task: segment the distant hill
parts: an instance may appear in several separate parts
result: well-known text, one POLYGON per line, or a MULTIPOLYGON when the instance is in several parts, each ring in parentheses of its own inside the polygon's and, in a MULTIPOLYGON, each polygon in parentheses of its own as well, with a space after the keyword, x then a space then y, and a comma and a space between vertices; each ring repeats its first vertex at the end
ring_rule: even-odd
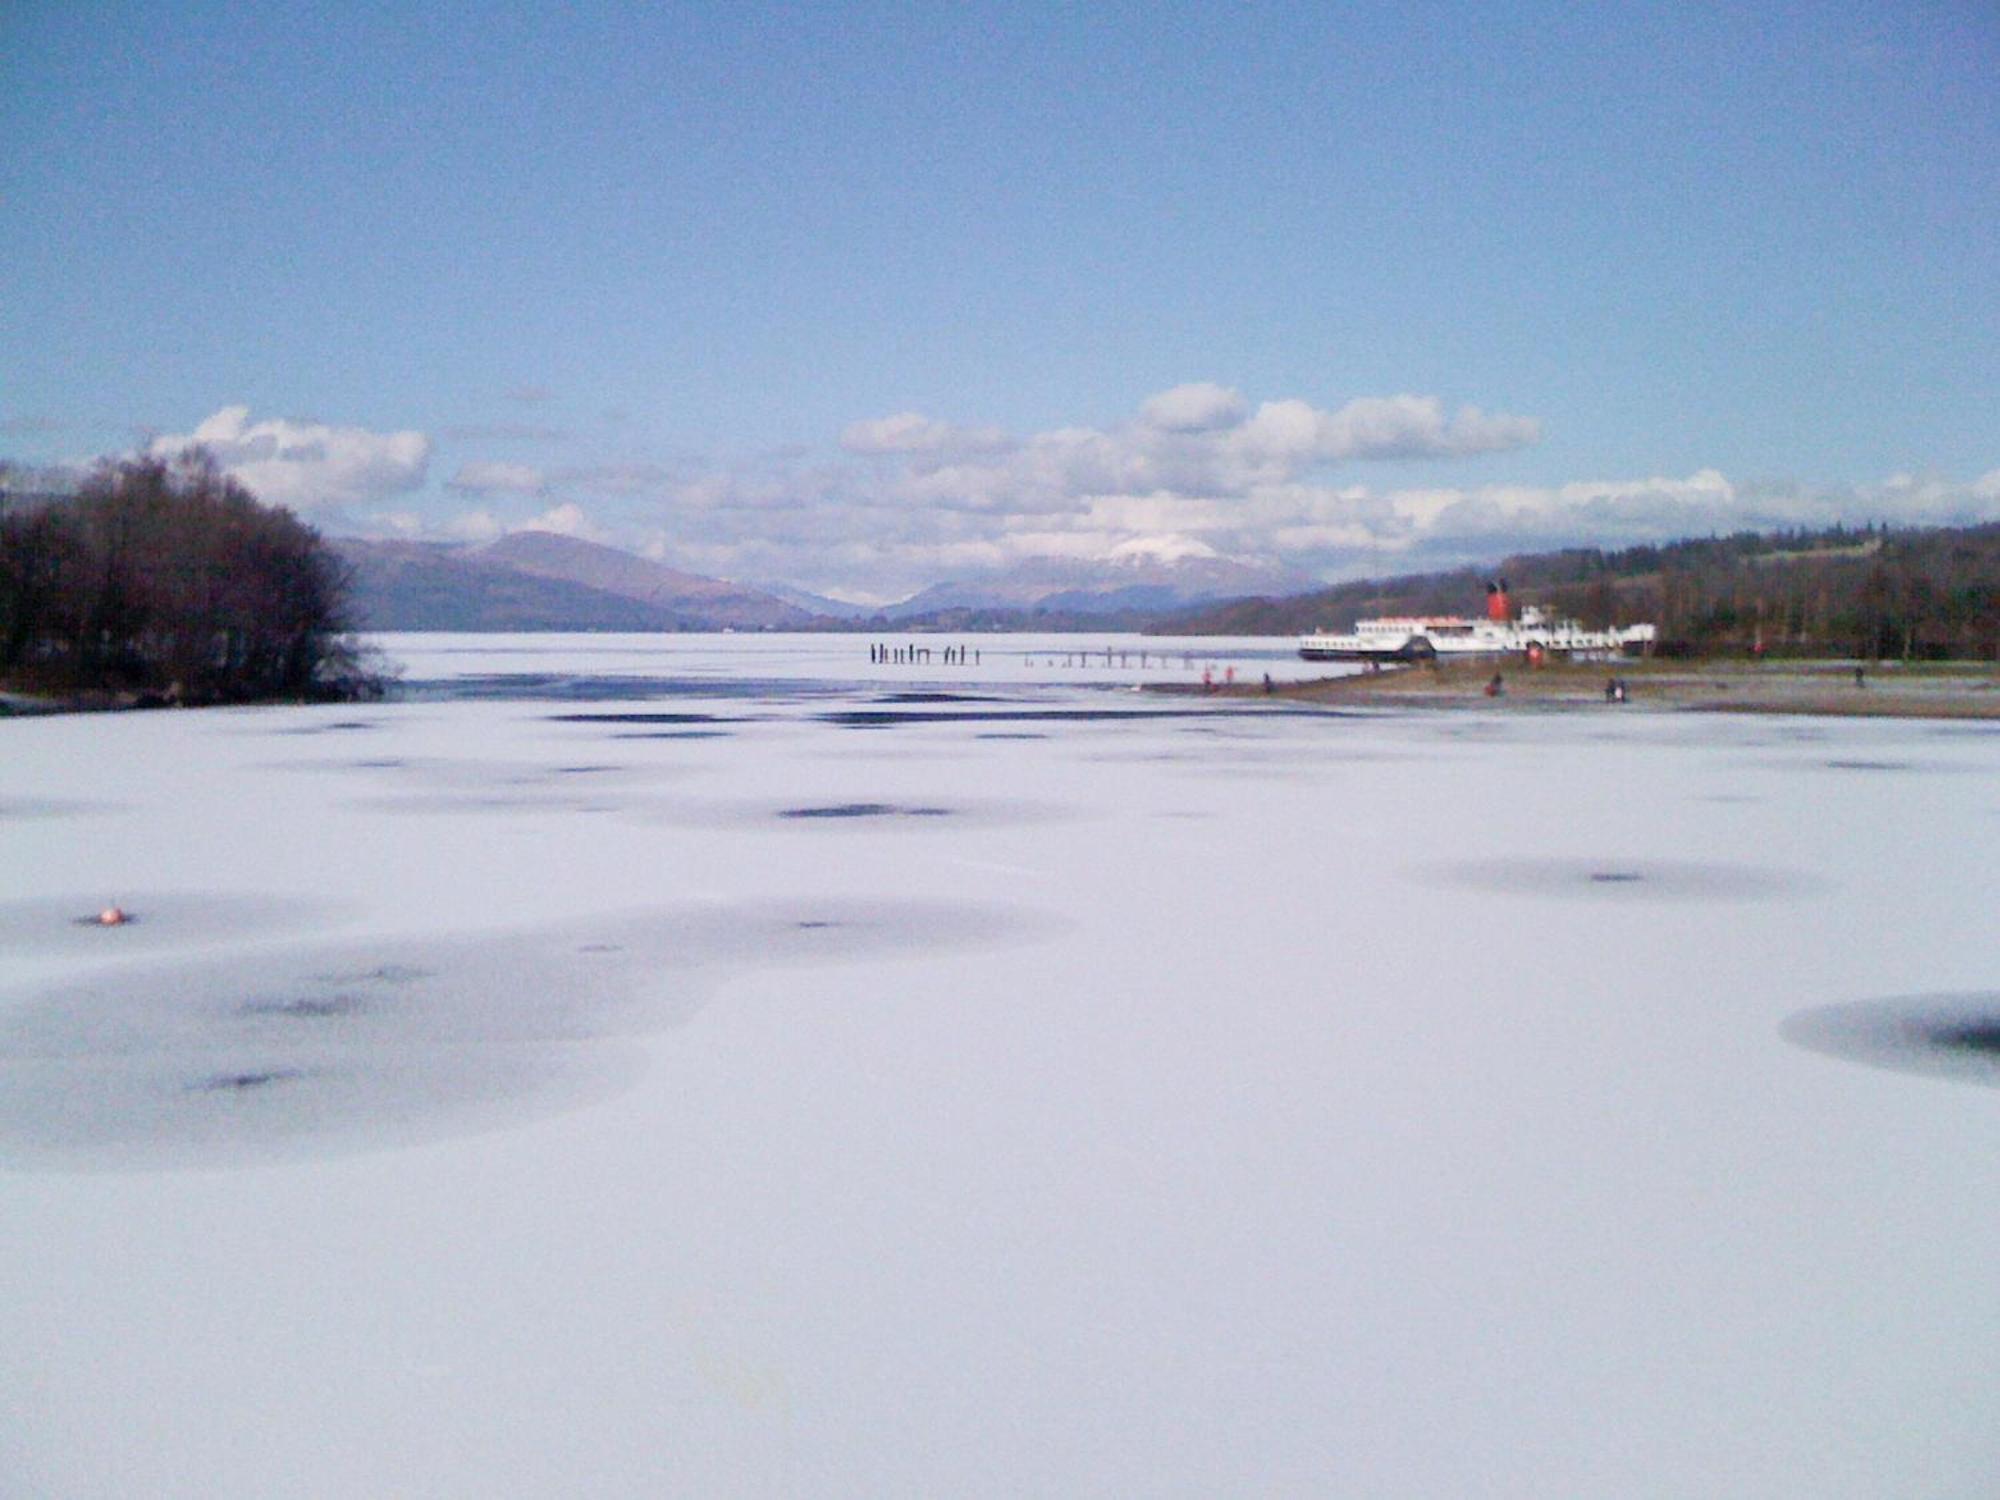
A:
POLYGON ((880 607, 835 599, 783 584, 760 580, 753 587, 824 620, 840 621, 865 619, 880 613, 880 607))
POLYGON ((1161 633, 1298 634, 1321 628, 1350 628, 1356 619, 1381 615, 1479 612, 1486 578, 1505 576, 1516 598, 1576 616, 1593 629, 1651 620, 1659 626, 1663 653, 1747 652, 1759 643, 1771 654, 2000 658, 2000 523, 1981 526, 1900 531, 1875 528, 1743 534, 1610 551, 1582 549, 1509 557, 1488 567, 1360 581, 1285 599, 1241 600, 1165 616, 1148 627, 1161 633))
POLYGON ((797 629, 816 622, 814 616, 767 593, 667 568, 619 550, 548 533, 521 532, 484 547, 339 538, 332 545, 351 570, 350 609, 357 628, 369 630, 528 631, 536 630, 689 631, 724 629, 797 629))
POLYGON ((481 564, 459 547, 432 543, 334 539, 331 546, 350 571, 349 611, 354 627, 363 630, 488 631, 580 630, 651 631, 683 628, 669 611, 570 582, 481 564))
POLYGON ((796 629, 811 622, 813 613, 760 590, 704 576, 682 572, 622 550, 571 537, 536 531, 519 531, 470 553, 471 559, 482 564, 577 585, 653 607, 689 623, 680 628, 796 629))
POLYGON ((551 533, 523 531, 480 546, 339 538, 332 544, 352 572, 351 609, 358 629, 496 631, 558 630, 691 631, 726 629, 827 630, 1089 630, 1142 628, 1168 610, 1251 591, 1281 592, 1311 585, 1301 576, 1196 550, 1132 549, 1107 561, 1029 560, 991 579, 938 585, 886 609, 849 605, 788 588, 754 587, 682 572, 615 548, 551 533))
POLYGON ((1128 545, 1105 559, 1029 558, 986 578, 942 582, 880 612, 890 621, 932 618, 942 615, 1013 612, 1081 620, 1142 618, 1216 599, 1295 594, 1315 586, 1312 578, 1287 570, 1218 555, 1196 544, 1128 545))

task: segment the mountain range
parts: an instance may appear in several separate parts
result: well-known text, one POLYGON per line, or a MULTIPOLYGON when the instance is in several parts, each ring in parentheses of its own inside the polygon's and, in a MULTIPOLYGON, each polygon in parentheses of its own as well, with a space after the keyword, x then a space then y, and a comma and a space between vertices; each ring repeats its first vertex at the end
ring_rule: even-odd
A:
POLYGON ((740 584, 685 572, 616 548, 550 532, 520 531, 490 543, 469 545, 334 538, 330 543, 350 572, 350 602, 356 628, 368 630, 523 631, 556 630, 657 631, 840 629, 875 623, 917 626, 930 622, 1052 628, 1097 622, 1140 623, 1158 614, 1226 599, 1295 593, 1316 586, 1309 577, 1222 557, 1195 545, 1145 544, 1123 548, 1102 560, 1031 558, 982 579, 942 582, 896 604, 875 607, 832 600, 787 587, 740 584))
POLYGON ((1224 557, 1203 548, 1165 544, 1126 544, 1103 559, 1028 558, 987 577, 936 584, 881 612, 892 621, 923 618, 947 612, 1017 610, 1028 614, 1099 616, 1146 615, 1226 599, 1293 595, 1320 586, 1307 575, 1224 557))

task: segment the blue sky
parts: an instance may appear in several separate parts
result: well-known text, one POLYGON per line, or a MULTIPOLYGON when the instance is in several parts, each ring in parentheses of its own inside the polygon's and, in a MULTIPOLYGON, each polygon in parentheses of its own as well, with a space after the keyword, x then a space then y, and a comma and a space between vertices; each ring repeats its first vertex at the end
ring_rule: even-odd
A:
POLYGON ((471 537, 533 522, 642 547, 683 565, 876 597, 1033 555, 1099 556, 1136 543, 1262 557, 1329 577, 1535 545, 1838 518, 1957 519, 2000 514, 2000 12, 1992 4, 874 5, 62 5, 13 0, 0 27, 0 455, 42 464, 204 435, 250 483, 337 531, 471 537))

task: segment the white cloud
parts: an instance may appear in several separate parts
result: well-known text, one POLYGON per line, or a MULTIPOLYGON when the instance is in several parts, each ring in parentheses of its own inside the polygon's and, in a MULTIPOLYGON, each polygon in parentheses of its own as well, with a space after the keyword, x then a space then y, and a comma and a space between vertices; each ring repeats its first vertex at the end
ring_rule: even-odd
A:
MULTIPOLYGON (((1346 462, 1472 454, 1533 441, 1536 423, 1465 407, 1452 416, 1436 397, 1363 398, 1329 410, 1298 400, 1266 402, 1253 411, 1242 394, 1201 381, 1155 393, 1127 423, 1107 427, 1057 426, 1015 441, 996 427, 955 425, 914 411, 853 423, 840 434, 841 448, 862 461, 827 461, 802 453, 767 453, 722 462, 585 466, 546 472, 495 464, 454 481, 537 478, 594 506, 617 538, 636 539, 681 566, 736 577, 781 578, 811 587, 881 597, 1037 556, 1075 561, 1171 558, 1318 556, 1335 545, 1400 545, 1421 523, 1364 486, 1319 483, 1318 471, 1346 462)), ((531 525, 593 533, 594 520, 555 512, 531 525)), ((1456 493, 1440 498, 1439 509, 1461 502, 1456 493)))
POLYGON ((1451 460, 1523 447, 1539 438, 1537 421, 1422 395, 1368 396, 1325 407, 1297 397, 1252 403, 1222 385, 1194 383, 1155 393, 1122 424, 1055 426, 1011 440, 992 427, 963 427, 911 412, 853 424, 840 435, 846 455, 792 451, 554 468, 482 466, 480 477, 544 478, 547 490, 577 497, 525 525, 650 547, 679 566, 722 576, 781 580, 850 597, 894 598, 945 578, 991 571, 1025 559, 1234 558, 1273 562, 1325 577, 1424 569, 1570 545, 1616 547, 1714 532, 1876 521, 1915 524, 2000 518, 2000 468, 1966 484, 1919 472, 1857 487, 1743 484, 1717 470, 1554 483, 1438 483, 1428 467, 1422 485, 1381 482, 1398 459, 1451 460))
POLYGON ((444 539, 474 543, 492 541, 505 534, 508 529, 491 511, 482 508, 460 513, 448 519, 442 529, 444 539))
POLYGON ((573 502, 564 502, 550 508, 539 515, 507 529, 511 531, 536 531, 591 540, 600 540, 604 535, 590 520, 580 506, 573 502))
POLYGON ((1165 432, 1207 432, 1236 425, 1243 420, 1248 407, 1238 391, 1210 382, 1196 382, 1177 386, 1151 396, 1141 406, 1141 416, 1148 424, 1165 432))
POLYGON ((887 469, 886 493, 909 504, 1006 514, 1056 514, 1082 509, 1097 495, 1163 492, 1237 497, 1341 462, 1469 456, 1525 446, 1539 439, 1539 424, 1530 418, 1488 414, 1470 405, 1448 416, 1441 400, 1431 396, 1364 397, 1327 411, 1299 399, 1267 401, 1251 413, 1239 393, 1212 383, 1193 383, 1158 393, 1144 401, 1137 421, 1111 428, 1065 427, 1043 431, 1015 444, 999 441, 996 429, 959 429, 912 412, 852 425, 841 436, 848 451, 901 460, 887 469))
POLYGON ((927 454, 993 451, 1010 446, 1006 433, 995 427, 968 428, 933 419, 911 410, 881 418, 854 422, 844 429, 840 438, 841 446, 851 452, 870 455, 927 454))
POLYGON ((1475 406, 1465 406, 1448 419, 1438 397, 1400 395, 1382 398, 1359 398, 1334 411, 1322 411, 1299 399, 1266 402, 1230 440, 1230 450, 1249 463, 1293 470, 1337 461, 1462 457, 1527 447, 1540 439, 1540 424, 1532 418, 1487 414, 1475 406))
POLYGON ((150 444, 149 453, 169 458, 197 445, 208 449, 221 467, 266 501, 304 511, 373 502, 418 488, 425 479, 432 444, 420 431, 377 433, 365 429, 276 419, 251 422, 247 405, 222 408, 186 436, 161 436, 150 444))
POLYGON ((498 462, 470 462, 462 465, 447 483, 449 488, 474 493, 497 493, 539 494, 547 488, 547 478, 540 469, 526 465, 498 462))

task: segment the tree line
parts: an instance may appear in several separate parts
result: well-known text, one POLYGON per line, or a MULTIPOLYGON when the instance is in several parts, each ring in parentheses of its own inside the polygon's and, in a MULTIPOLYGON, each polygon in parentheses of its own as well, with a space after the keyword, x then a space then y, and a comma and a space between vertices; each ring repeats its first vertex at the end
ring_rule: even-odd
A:
POLYGON ((151 701, 206 703, 351 697, 375 690, 346 637, 344 570, 317 532, 284 508, 266 506, 198 449, 175 459, 140 458, 102 464, 72 494, 0 495, 0 682, 43 692, 106 692, 151 701))
POLYGON ((1512 557, 1486 567, 1352 583, 1287 600, 1247 600, 1176 618, 1155 629, 1289 635, 1381 615, 1477 613, 1487 579, 1504 575, 1516 596, 1599 628, 1649 621, 1659 626, 1658 652, 1672 656, 1753 655, 1921 660, 2000 659, 2000 523, 1981 526, 1898 531, 1877 527, 1741 534, 1608 551, 1586 548, 1512 557))

